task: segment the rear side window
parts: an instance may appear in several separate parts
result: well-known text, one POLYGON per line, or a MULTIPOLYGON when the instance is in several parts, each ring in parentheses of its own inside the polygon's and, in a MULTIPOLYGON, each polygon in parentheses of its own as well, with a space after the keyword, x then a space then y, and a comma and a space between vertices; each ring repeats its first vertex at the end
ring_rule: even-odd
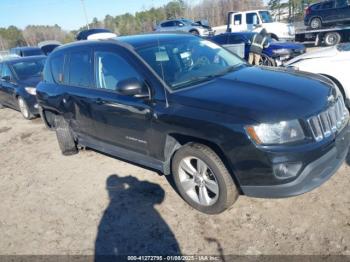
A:
POLYGON ((69 85, 73 86, 84 87, 90 87, 92 84, 92 73, 91 75, 92 70, 91 55, 89 51, 85 51, 81 51, 73 52, 70 55, 69 63, 68 65, 69 85))
MULTIPOLYGON (((64 55, 59 55, 52 57, 50 61, 52 75, 53 79, 56 83, 61 84, 64 82, 64 76, 63 72, 64 64, 64 55)), ((46 77, 47 71, 46 73, 46 69, 44 72, 44 77, 46 81, 49 81, 50 77, 46 77)))
POLYGON ((348 0, 336 0, 336 7, 338 8, 347 7, 348 5, 348 0))
POLYGON ((12 73, 8 65, 7 64, 3 64, 3 66, 1 72, 1 77, 8 77, 12 78, 12 73))
POLYGON ((335 4, 335 2, 333 1, 329 2, 327 2, 323 3, 322 8, 323 9, 330 9, 334 8, 335 4))
POLYGON ((169 22, 165 22, 161 24, 161 27, 170 27, 175 26, 175 25, 174 21, 167 21, 169 22))
POLYGON ((95 69, 96 87, 103 89, 116 90, 117 86, 120 81, 132 78, 136 78, 141 80, 140 76, 132 66, 123 58, 116 53, 99 51, 95 53, 95 58, 96 64, 95 69))

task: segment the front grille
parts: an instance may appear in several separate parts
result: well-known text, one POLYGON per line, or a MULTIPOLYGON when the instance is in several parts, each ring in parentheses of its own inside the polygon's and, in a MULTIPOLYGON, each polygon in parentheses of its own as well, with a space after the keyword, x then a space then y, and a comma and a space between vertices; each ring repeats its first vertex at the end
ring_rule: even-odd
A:
POLYGON ((309 125, 312 132, 313 136, 316 141, 320 141, 340 131, 345 127, 349 120, 349 112, 345 106, 344 101, 340 96, 338 100, 325 111, 316 116, 309 118, 307 121, 309 125))

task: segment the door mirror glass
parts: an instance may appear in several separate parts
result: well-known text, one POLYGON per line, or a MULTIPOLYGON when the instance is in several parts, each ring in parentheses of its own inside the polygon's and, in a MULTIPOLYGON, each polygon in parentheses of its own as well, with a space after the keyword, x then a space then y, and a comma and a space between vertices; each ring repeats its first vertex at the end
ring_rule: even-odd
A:
POLYGON ((119 81, 116 87, 116 90, 119 94, 127 96, 142 97, 147 97, 150 95, 145 90, 142 83, 136 78, 130 78, 123 80, 119 81))
POLYGON ((2 81, 10 82, 12 80, 11 76, 4 76, 2 77, 1 78, 2 81))

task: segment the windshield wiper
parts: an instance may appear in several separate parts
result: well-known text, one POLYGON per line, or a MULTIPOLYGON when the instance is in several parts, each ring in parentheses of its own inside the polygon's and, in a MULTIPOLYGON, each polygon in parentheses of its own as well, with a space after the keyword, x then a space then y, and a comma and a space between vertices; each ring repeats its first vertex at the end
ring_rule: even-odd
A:
POLYGON ((243 63, 241 64, 239 64, 232 66, 227 67, 227 68, 220 72, 215 74, 212 74, 204 76, 199 76, 193 77, 185 81, 172 85, 172 88, 177 89, 181 88, 186 87, 193 84, 200 84, 198 83, 209 81, 213 79, 227 74, 228 73, 236 70, 243 65, 245 64, 243 63))

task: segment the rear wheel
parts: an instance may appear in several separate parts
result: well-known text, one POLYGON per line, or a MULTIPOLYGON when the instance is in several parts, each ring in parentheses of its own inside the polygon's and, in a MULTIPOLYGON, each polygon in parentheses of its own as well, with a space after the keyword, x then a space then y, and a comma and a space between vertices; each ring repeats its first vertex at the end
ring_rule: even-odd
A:
POLYGON ((341 35, 339 33, 335 32, 331 32, 327 33, 324 37, 324 42, 326 46, 333 46, 339 44, 341 41, 341 35))
POLYGON ((172 163, 172 168, 175 184, 180 194, 186 202, 194 208, 202 212, 209 214, 217 214, 222 212, 232 206, 237 199, 239 195, 237 188, 234 183, 231 176, 222 161, 216 153, 208 147, 200 144, 188 144, 179 149, 174 156, 172 163))
POLYGON ((320 18, 313 18, 310 23, 310 24, 311 29, 315 29, 314 30, 322 28, 322 22, 320 18))
POLYGON ((75 142, 74 137, 70 128, 66 120, 61 116, 56 116, 55 119, 55 129, 58 142, 59 146, 61 150, 62 154, 67 156, 77 154, 78 152, 77 146, 75 142))
POLYGON ((24 99, 22 97, 18 97, 18 104, 20 111, 22 115, 25 119, 29 120, 34 118, 34 116, 30 111, 28 106, 24 99))

